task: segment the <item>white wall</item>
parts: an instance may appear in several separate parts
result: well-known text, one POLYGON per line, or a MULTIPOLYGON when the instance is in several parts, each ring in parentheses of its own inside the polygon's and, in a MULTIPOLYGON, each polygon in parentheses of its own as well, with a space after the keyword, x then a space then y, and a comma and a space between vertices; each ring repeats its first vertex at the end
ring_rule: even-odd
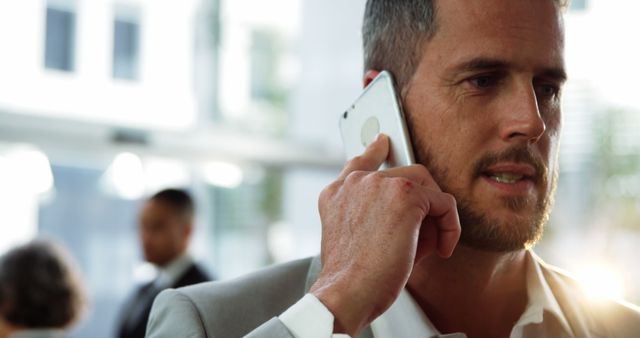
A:
POLYGON ((0 112, 64 117, 132 126, 175 129, 188 127, 195 122, 197 114, 193 85, 193 33, 196 0, 182 0, 179 7, 169 1, 137 0, 55 0, 74 4, 76 11, 75 70, 70 73, 44 69, 44 48, 47 0, 42 0, 0 1, 0 44, 3 48, 0 63, 0 112), (113 80, 112 73, 113 14, 116 4, 137 7, 140 13, 140 81, 113 80))
POLYGON ((640 45, 636 42, 640 33, 640 22, 637 15, 640 11, 640 2, 627 0, 589 0, 586 12, 570 12, 566 17, 566 59, 570 80, 583 82, 596 90, 599 98, 615 105, 640 109, 637 80, 640 76, 640 68, 637 63, 640 58, 640 45))
MULTIPOLYGON (((293 97, 291 123, 291 135, 293 139, 312 141, 332 149, 342 150, 342 144, 339 133, 338 122, 339 115, 352 103, 360 92, 362 87, 362 59, 360 30, 365 0, 350 1, 330 0, 321 1, 305 0, 303 3, 301 40, 298 47, 300 52, 301 66, 300 82, 293 97)), ((295 255, 301 257, 319 253, 320 241, 320 220, 317 208, 317 199, 321 190, 338 176, 337 170, 303 169, 293 168, 288 170, 285 179, 283 208, 286 222, 291 225, 296 242, 295 255)))

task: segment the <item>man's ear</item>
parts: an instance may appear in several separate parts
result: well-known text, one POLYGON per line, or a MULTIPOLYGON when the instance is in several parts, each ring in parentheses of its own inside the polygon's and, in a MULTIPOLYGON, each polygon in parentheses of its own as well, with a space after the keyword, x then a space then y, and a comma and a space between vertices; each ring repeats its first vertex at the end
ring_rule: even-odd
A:
POLYGON ((377 77, 380 72, 381 71, 377 70, 370 69, 365 72, 363 80, 363 87, 366 87, 377 77))
POLYGON ((188 220, 183 223, 181 229, 183 237, 184 238, 188 241, 192 235, 194 230, 194 225, 192 220, 188 220))

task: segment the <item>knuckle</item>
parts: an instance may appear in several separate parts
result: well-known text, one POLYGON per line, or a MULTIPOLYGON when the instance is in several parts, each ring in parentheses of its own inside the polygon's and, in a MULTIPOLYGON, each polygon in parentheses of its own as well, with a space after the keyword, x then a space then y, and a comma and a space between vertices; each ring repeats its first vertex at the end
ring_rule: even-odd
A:
POLYGON ((425 166, 420 164, 416 164, 416 169, 421 177, 422 177, 425 183, 434 183, 433 177, 432 176, 430 172, 425 166))
POLYGON ((334 195, 334 193, 335 189, 332 189, 332 185, 329 185, 322 190, 319 195, 319 203, 322 204, 327 201, 330 197, 330 196, 334 195))
POLYGON ((332 197, 336 195, 340 188, 343 182, 339 181, 334 181, 323 189, 320 193, 319 198, 319 203, 322 204, 327 202, 332 199, 332 197))
POLYGON ((381 172, 377 171, 373 172, 365 172, 363 180, 368 186, 379 186, 385 177, 381 172))
POLYGON ((367 177, 369 172, 364 171, 360 170, 356 170, 351 172, 345 177, 344 182, 343 184, 349 186, 358 184, 361 181, 367 177))
POLYGON ((368 176, 371 180, 378 181, 379 181, 385 178, 385 176, 382 172, 378 171, 374 171, 376 172, 370 172, 368 175, 368 176))
POLYGON ((402 177, 394 177, 390 186, 390 190, 393 195, 397 197, 406 195, 414 186, 414 183, 410 180, 406 178, 402 177))
POLYGON ((457 202, 455 196, 449 193, 443 193, 445 197, 447 200, 448 204, 452 206, 453 207, 457 207, 457 202))
POLYGON ((427 168, 423 165, 419 164, 416 164, 412 166, 418 171, 420 175, 425 176, 430 176, 430 174, 427 168))

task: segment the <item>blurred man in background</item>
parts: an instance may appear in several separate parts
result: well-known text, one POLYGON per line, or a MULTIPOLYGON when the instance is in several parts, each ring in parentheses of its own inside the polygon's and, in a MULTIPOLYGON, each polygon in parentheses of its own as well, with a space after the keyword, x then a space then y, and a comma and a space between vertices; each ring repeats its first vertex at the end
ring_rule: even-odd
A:
POLYGON ((16 338, 20 337, 39 338, 59 338, 65 336, 65 329, 72 325, 79 316, 84 304, 84 291, 81 285, 79 276, 69 256, 63 249, 52 242, 37 240, 25 245, 14 248, 0 258, 0 338, 16 338))
POLYGON ((134 295, 123 307, 118 333, 118 338, 141 338, 145 336, 146 324, 154 298, 162 290, 168 288, 176 288, 207 281, 211 279, 203 269, 195 263, 187 252, 189 241, 192 235, 195 209, 193 201, 189 194, 184 191, 176 189, 166 189, 155 194, 144 205, 140 216, 139 227, 139 233, 145 260, 154 265, 160 270, 156 279, 138 289, 134 295))

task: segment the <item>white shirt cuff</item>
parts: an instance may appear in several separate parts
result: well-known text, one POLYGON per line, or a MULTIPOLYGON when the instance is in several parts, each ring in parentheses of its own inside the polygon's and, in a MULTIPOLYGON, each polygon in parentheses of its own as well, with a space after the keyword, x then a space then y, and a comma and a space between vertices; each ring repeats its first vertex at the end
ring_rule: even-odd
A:
POLYGON ((296 338, 349 338, 348 334, 333 334, 334 318, 333 314, 313 295, 308 293, 301 299, 297 303, 293 305, 278 317, 281 321, 293 335, 296 338))

